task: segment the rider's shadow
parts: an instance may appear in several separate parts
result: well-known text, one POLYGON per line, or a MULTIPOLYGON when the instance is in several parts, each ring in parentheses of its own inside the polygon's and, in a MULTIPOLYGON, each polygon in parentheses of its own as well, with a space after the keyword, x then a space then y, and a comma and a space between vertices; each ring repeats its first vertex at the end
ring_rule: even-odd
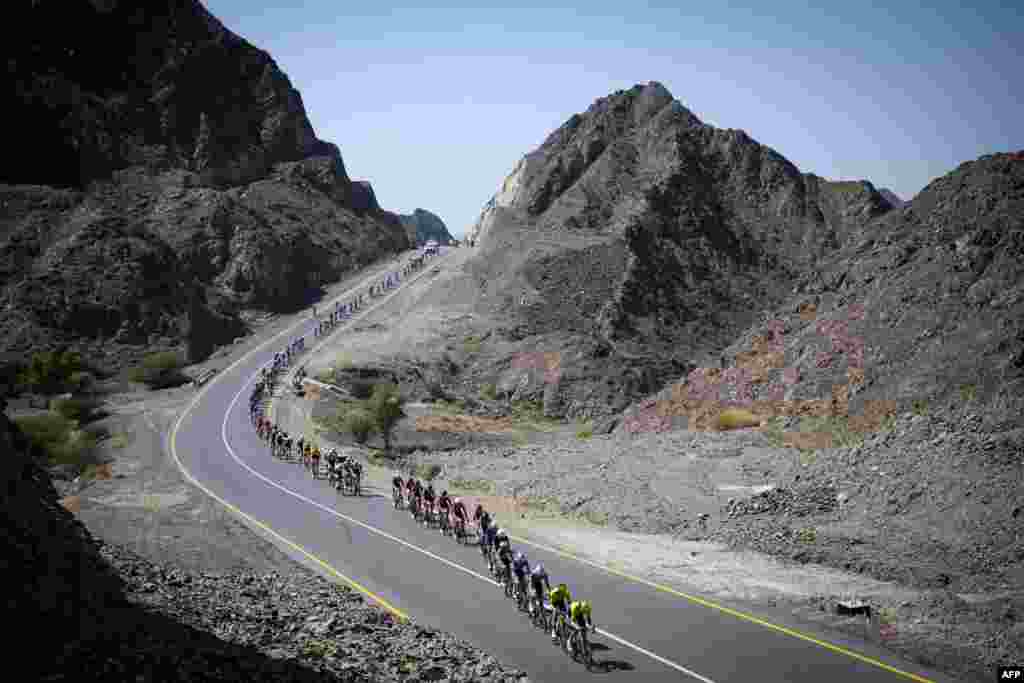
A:
POLYGON ((611 659, 602 659, 598 657, 598 652, 609 652, 612 650, 607 645, 597 642, 591 642, 590 645, 593 656, 592 672, 610 673, 616 671, 631 671, 635 669, 634 665, 626 661, 611 659))

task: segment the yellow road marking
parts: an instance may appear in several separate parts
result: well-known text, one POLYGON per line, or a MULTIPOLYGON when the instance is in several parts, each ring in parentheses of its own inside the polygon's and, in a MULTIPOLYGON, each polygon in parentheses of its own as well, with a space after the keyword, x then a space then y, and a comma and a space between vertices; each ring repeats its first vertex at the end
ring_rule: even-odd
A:
MULTIPOLYGON (((223 499, 196 480, 179 459, 176 444, 176 437, 181 424, 207 392, 228 372, 253 355, 303 324, 302 319, 252 349, 247 353, 237 359, 222 371, 195 396, 176 421, 170 436, 170 448, 172 457, 186 479, 202 491, 228 509, 256 526, 317 564, 330 574, 340 579, 405 622, 410 620, 408 615, 381 597, 370 591, 358 582, 341 573, 321 559, 223 499)), ((331 300, 337 300, 352 293, 358 286, 331 300)))
MULTIPOLYGON (((564 551, 520 537, 509 535, 516 541, 542 549, 622 578, 639 583, 697 604, 819 646, 835 653, 844 655, 920 683, 936 683, 930 679, 896 668, 873 658, 800 632, 788 627, 778 625, 757 617, 672 588, 646 579, 622 572, 564 551)), ((221 498, 198 482, 184 466, 177 456, 176 437, 180 425, 203 396, 224 374, 283 335, 301 325, 301 321, 287 328, 241 357, 230 365, 200 391, 177 420, 171 435, 171 453, 178 467, 189 481, 230 510, 249 521, 316 563, 328 572, 344 581, 404 621, 409 621, 408 615, 352 579, 342 574, 321 559, 221 498)))
POLYGON ((817 645, 839 654, 845 655, 874 666, 921 683, 936 683, 930 679, 899 669, 871 657, 802 633, 791 628, 772 623, 758 617, 721 605, 700 597, 687 594, 667 586, 641 578, 577 556, 568 552, 526 539, 509 534, 509 538, 517 541, 599 569, 616 576, 643 584, 663 592, 686 599, 691 602, 761 626, 817 645))

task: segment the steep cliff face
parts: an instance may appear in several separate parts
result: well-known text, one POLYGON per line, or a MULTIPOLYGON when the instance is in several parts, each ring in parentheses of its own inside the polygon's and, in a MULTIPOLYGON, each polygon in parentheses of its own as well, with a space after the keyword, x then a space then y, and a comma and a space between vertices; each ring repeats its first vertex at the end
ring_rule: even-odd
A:
POLYGON ((185 347, 194 361, 245 332, 238 312, 250 308, 281 309, 301 304, 324 282, 410 244, 399 219, 366 198, 364 187, 351 183, 337 146, 316 139, 298 94, 270 56, 228 31, 195 0, 159 0, 142 8, 127 2, 45 1, 18 4, 16 38, 7 64, 14 92, 5 114, 18 129, 0 179, 0 289, 5 306, 0 312, 0 342, 6 351, 25 351, 63 342, 91 354, 122 356, 125 348, 185 347))
POLYGON ((418 207, 412 214, 403 214, 399 216, 411 241, 417 244, 421 244, 429 240, 436 240, 439 244, 448 245, 453 239, 443 221, 436 215, 431 212, 418 207))
MULTIPOLYGON (((704 349, 722 345, 759 310, 788 288, 790 281, 847 240, 861 226, 892 208, 868 182, 834 183, 803 173, 778 153, 737 130, 720 130, 702 123, 656 82, 598 99, 584 114, 572 116, 536 150, 521 159, 468 233, 467 241, 476 245, 475 273, 493 284, 486 292, 488 302, 498 299, 512 312, 517 337, 567 333, 601 341, 635 364, 640 375, 661 375, 666 358, 682 363, 704 349), (514 299, 532 302, 526 306, 509 306, 514 299)), ((620 405, 624 398, 612 388, 609 398, 620 405)), ((632 390, 656 380, 628 383, 632 390)))

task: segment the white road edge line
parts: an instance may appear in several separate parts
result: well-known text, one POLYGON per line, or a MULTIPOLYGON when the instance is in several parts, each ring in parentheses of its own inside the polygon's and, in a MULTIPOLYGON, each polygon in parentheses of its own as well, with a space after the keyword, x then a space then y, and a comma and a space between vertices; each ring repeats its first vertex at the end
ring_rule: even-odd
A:
MULTIPOLYGON (((228 417, 241 395, 260 373, 256 371, 234 396, 226 411, 222 426, 222 440, 230 457, 254 476, 285 493, 343 519, 362 527, 367 530, 464 572, 495 586, 499 585, 496 581, 447 560, 376 528, 324 506, 298 493, 284 487, 256 471, 240 459, 227 441, 226 428, 228 417)), ((168 442, 191 411, 214 385, 220 382, 228 371, 271 344, 281 337, 291 333, 309 320, 305 319, 285 328, 269 339, 250 350, 212 378, 177 419, 174 426, 165 437, 168 442)), ((602 629, 597 629, 598 632, 659 662, 705 683, 716 683, 676 663, 661 657, 645 649, 602 629)), ((174 449, 170 449, 175 460, 187 479, 198 483, 178 459, 174 449)), ((362 286, 358 284, 332 300, 336 301, 358 289, 362 286)), ((364 315, 377 307, 373 306, 365 311, 364 315)), ((273 360, 263 365, 269 365, 273 360)))
MULTIPOLYGON (((431 558, 441 563, 495 586, 501 585, 494 580, 401 539, 304 496, 283 486, 255 470, 239 458, 229 443, 227 437, 227 427, 228 419, 239 399, 249 385, 253 383, 259 373, 253 373, 234 396, 228 407, 222 422, 222 440, 229 455, 237 463, 256 477, 271 486, 293 497, 378 535, 431 558)), ((659 662, 705 683, 715 683, 714 681, 660 656, 602 629, 598 629, 598 632, 659 662)))

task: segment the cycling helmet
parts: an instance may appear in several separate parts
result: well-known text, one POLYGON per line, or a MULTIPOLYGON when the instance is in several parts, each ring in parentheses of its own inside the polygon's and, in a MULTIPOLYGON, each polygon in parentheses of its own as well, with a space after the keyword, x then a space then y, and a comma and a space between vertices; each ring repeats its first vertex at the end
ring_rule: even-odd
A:
POLYGON ((447 491, 448 490, 443 490, 442 494, 442 497, 448 497, 449 495, 447 491))
POLYGON ((547 575, 545 569, 542 563, 538 563, 533 569, 533 573, 539 576, 547 575))
POLYGON ((525 558, 522 552, 520 551, 519 551, 515 553, 514 559, 518 562, 522 562, 525 558))
POLYGON ((568 591, 568 587, 566 583, 561 583, 558 585, 558 589, 562 591, 568 591))
POLYGON ((461 504, 461 498, 457 497, 454 499, 454 503, 457 505, 461 504))

